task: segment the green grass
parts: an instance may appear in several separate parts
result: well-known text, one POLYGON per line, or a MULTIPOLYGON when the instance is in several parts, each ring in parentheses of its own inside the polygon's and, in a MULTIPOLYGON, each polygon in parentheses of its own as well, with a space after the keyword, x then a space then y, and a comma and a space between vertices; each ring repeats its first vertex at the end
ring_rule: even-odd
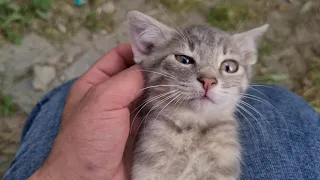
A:
POLYGON ((12 96, 8 95, 0 95, 0 116, 11 116, 15 111, 15 106, 13 102, 12 96))
POLYGON ((296 90, 300 95, 310 103, 310 105, 314 107, 316 111, 320 114, 320 57, 314 57, 310 59, 308 63, 309 64, 307 76, 306 74, 305 78, 312 82, 312 86, 310 87, 306 87, 302 89, 296 90))
POLYGON ((86 27, 91 30, 96 32, 98 31, 105 30, 109 32, 113 30, 114 23, 112 14, 101 13, 97 14, 96 8, 102 4, 99 0, 92 1, 88 4, 78 7, 74 6, 73 1, 59 0, 55 1, 47 0, 17 0, 13 2, 9 0, 0 0, 0 35, 4 36, 8 40, 16 44, 21 44, 22 42, 24 33, 29 30, 32 30, 49 39, 58 42, 62 42, 75 34, 80 27, 86 27), (57 17, 59 17, 67 21, 67 23, 63 24, 67 29, 67 33, 62 32, 57 28, 57 24, 54 23, 57 17), (60 6, 67 5, 74 9, 75 14, 71 15, 58 8, 54 8, 58 3, 60 6), (14 3, 17 1, 21 3, 14 3))
POLYGON ((150 2, 155 3, 160 3, 164 5, 165 7, 174 12, 177 11, 183 11, 194 10, 200 3, 204 1, 205 0, 182 0, 184 1, 178 0, 149 0, 150 2))
POLYGON ((87 16, 84 23, 85 27, 92 31, 99 31, 103 29, 104 30, 108 31, 112 31, 114 26, 114 22, 112 16, 112 14, 108 14, 103 12, 100 14, 95 13, 97 12, 91 11, 87 16))
POLYGON ((246 23, 247 22, 257 21, 257 20, 261 19, 260 13, 259 9, 258 9, 252 5, 246 4, 237 4, 233 3, 235 4, 220 4, 210 9, 209 13, 207 16, 208 22, 212 25, 226 31, 233 30, 237 30, 238 28, 242 28, 246 23))
POLYGON ((31 0, 25 3, 19 3, 13 2, 9 0, 0 0, 0 33, 8 40, 16 44, 22 44, 23 36, 25 29, 30 23, 33 18, 37 17, 45 19, 49 18, 50 14, 49 12, 51 8, 51 0, 31 0))

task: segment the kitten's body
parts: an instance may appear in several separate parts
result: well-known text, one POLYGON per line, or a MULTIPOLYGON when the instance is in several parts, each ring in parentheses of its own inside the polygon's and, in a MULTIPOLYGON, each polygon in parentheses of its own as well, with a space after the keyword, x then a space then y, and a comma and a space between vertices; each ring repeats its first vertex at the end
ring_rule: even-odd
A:
POLYGON ((191 26, 181 31, 176 31, 158 22, 147 16, 137 12, 132 12, 128 15, 135 61, 140 63, 147 78, 146 85, 148 89, 145 98, 146 103, 142 108, 141 114, 144 119, 135 153, 132 174, 132 180, 235 180, 239 178, 240 172, 240 145, 237 133, 238 124, 233 115, 238 101, 241 97, 240 93, 244 93, 247 88, 249 81, 251 66, 256 60, 256 50, 255 41, 266 31, 267 27, 258 28, 241 34, 231 35, 220 30, 202 26, 191 26), (182 57, 192 57, 192 63, 180 62, 182 57), (237 71, 231 72, 235 67, 237 71))
POLYGON ((237 135, 237 122, 231 117, 228 119, 211 119, 211 124, 201 127, 200 123, 192 123, 192 121, 196 121, 200 122, 204 120, 204 117, 199 117, 196 113, 186 109, 178 108, 172 113, 163 112, 163 114, 155 118, 159 112, 156 111, 152 114, 153 118, 149 118, 141 134, 135 156, 133 175, 133 180, 236 180, 240 172, 239 166, 240 148, 237 135), (184 123, 186 121, 190 123, 184 123))

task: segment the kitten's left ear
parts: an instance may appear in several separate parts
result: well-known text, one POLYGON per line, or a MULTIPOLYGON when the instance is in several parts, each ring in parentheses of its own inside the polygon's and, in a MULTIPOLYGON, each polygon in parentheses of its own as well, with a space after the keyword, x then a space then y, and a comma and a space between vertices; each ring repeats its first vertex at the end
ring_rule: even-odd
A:
POLYGON ((262 26, 257 28, 252 29, 248 31, 233 35, 234 41, 245 55, 245 56, 247 63, 247 64, 252 65, 256 63, 257 59, 257 51, 259 43, 264 34, 266 33, 269 27, 269 24, 266 24, 262 26))
POLYGON ((132 45, 132 49, 135 57, 134 59, 136 63, 139 63, 145 59, 147 59, 150 54, 153 48, 157 48, 166 46, 167 42, 171 37, 173 29, 162 23, 140 12, 136 11, 129 11, 127 17, 129 24, 129 28, 131 39, 132 45))

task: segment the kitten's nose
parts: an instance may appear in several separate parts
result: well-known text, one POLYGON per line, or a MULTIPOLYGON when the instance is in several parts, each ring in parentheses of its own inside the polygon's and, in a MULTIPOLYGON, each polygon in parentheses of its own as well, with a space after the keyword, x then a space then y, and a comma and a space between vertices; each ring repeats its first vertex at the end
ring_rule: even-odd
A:
POLYGON ((207 90, 211 88, 212 87, 218 83, 216 82, 218 82, 216 78, 206 78, 202 77, 204 78, 198 78, 198 81, 201 82, 205 90, 207 90))

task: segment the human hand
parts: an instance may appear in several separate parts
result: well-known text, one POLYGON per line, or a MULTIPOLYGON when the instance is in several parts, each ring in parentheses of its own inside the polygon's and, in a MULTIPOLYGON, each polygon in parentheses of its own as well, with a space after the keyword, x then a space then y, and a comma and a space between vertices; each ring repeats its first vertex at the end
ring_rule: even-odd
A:
POLYGON ((143 75, 139 70, 139 66, 134 64, 130 44, 124 44, 115 48, 110 51, 90 69, 82 76, 77 80, 70 90, 64 110, 60 131, 56 139, 51 152, 48 158, 41 168, 30 178, 31 180, 44 179, 52 179, 85 180, 89 179, 97 180, 101 179, 106 180, 124 180, 128 179, 128 174, 126 166, 130 165, 132 149, 132 143, 127 143, 129 135, 130 123, 130 115, 129 106, 139 95, 139 93, 143 86, 143 75))

